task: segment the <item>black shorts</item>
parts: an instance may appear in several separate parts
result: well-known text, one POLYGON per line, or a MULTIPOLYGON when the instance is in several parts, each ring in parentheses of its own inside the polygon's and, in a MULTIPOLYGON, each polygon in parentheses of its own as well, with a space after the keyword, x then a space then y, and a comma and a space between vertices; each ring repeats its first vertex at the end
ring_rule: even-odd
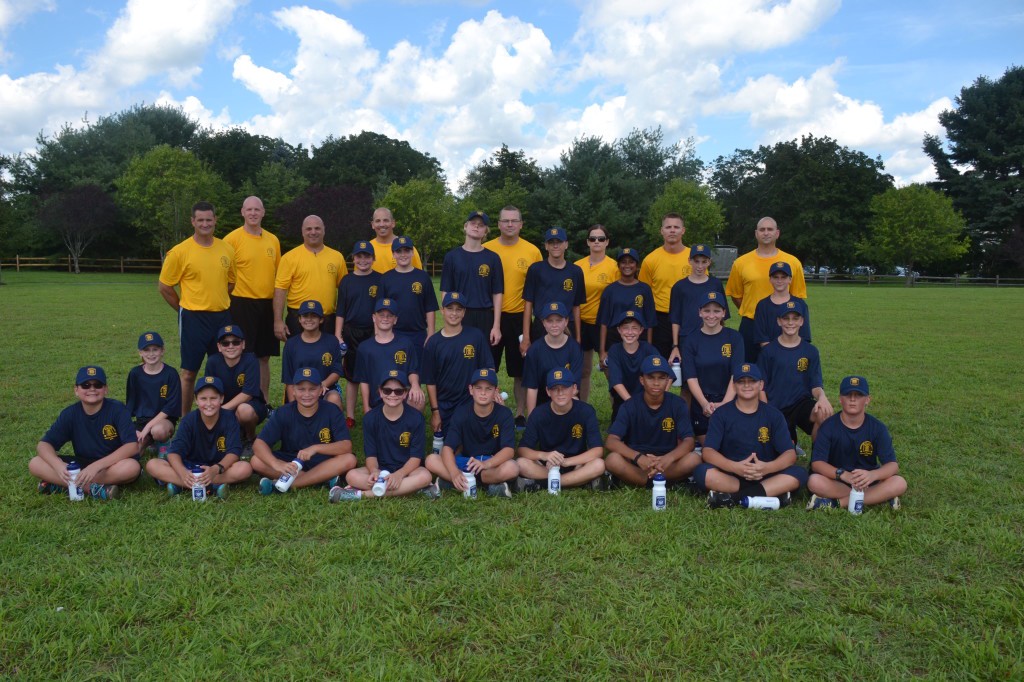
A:
MULTIPOLYGON (((137 431, 141 431, 154 417, 135 417, 133 420, 137 431)), ((178 421, 178 417, 168 417, 168 419, 171 423, 175 427, 178 421)))
POLYGON ((661 356, 667 360, 668 356, 672 354, 672 348, 676 343, 672 336, 672 319, 668 313, 658 313, 658 323, 654 328, 654 340, 652 344, 657 349, 661 356))
POLYGON ((490 332, 493 326, 494 320, 494 312, 493 308, 466 308, 463 320, 463 326, 477 328, 483 333, 485 338, 489 339, 490 332))
MULTIPOLYGON (((302 329, 298 319, 298 309, 288 308, 285 320, 286 327, 288 328, 289 336, 295 336, 302 334, 302 329)), ((324 314, 319 327, 322 332, 331 336, 335 336, 335 327, 336 313, 324 314)))
POLYGON ((811 415, 816 403, 815 399, 808 397, 794 404, 781 410, 785 417, 794 441, 796 441, 796 426, 809 435, 813 432, 813 422, 811 419, 811 415))
POLYGON ((600 347, 600 326, 595 323, 581 322, 581 347, 583 352, 594 351, 599 351, 600 347))
POLYGON ((271 299, 259 299, 231 296, 230 313, 233 324, 240 326, 245 334, 246 350, 252 352, 259 358, 280 355, 280 343, 274 333, 273 303, 271 299))
POLYGON ((746 317, 741 317, 740 324, 738 330, 743 338, 745 351, 745 362, 753 364, 757 362, 760 354, 761 348, 760 344, 756 343, 754 339, 756 326, 754 320, 746 317))
POLYGON ((350 324, 345 324, 342 331, 342 337, 347 346, 347 350, 345 355, 342 359, 342 364, 346 379, 351 381, 356 367, 357 351, 360 344, 374 335, 374 330, 372 326, 362 327, 350 324))
POLYGON ((502 335, 502 339, 498 346, 491 348, 496 368, 500 370, 503 352, 507 357, 507 373, 509 377, 521 378, 524 370, 524 360, 519 347, 519 338, 522 334, 523 312, 502 312, 500 327, 502 335))

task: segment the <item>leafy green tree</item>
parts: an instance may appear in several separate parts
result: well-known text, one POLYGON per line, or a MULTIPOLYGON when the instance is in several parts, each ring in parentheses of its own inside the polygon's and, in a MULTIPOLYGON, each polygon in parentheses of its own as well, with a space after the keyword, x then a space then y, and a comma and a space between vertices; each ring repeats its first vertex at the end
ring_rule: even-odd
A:
POLYGON ((686 244, 705 243, 714 245, 725 224, 722 207, 712 196, 709 188, 692 181, 679 178, 668 181, 661 195, 651 205, 645 225, 649 243, 657 243, 661 241, 660 231, 662 218, 666 213, 674 212, 683 216, 686 229, 686 244))
POLYGON ((961 214, 956 211, 950 198, 923 185, 915 184, 900 188, 892 188, 874 198, 871 203, 872 216, 869 234, 857 244, 857 251, 866 258, 880 263, 906 266, 907 286, 913 285, 913 267, 958 258, 967 253, 970 241, 964 234, 966 224, 961 214))
POLYGON ((308 155, 302 145, 294 147, 280 139, 251 133, 244 129, 235 127, 221 132, 203 131, 197 138, 193 147, 197 158, 208 163, 210 167, 228 182, 232 189, 239 189, 246 180, 253 181, 257 173, 267 164, 273 163, 298 173, 308 160, 308 155))
POLYGON ((494 153, 491 158, 482 162, 472 169, 460 185, 459 193, 462 197, 485 192, 493 192, 503 189, 512 182, 523 188, 528 192, 536 189, 541 184, 541 170, 534 159, 528 158, 524 150, 512 151, 503 143, 501 148, 494 153))
POLYGON ((299 170, 279 162, 270 162, 264 164, 256 173, 254 177, 243 182, 239 194, 242 198, 254 195, 260 197, 267 211, 262 225, 271 229, 280 228, 283 220, 277 213, 278 209, 297 199, 308 187, 309 183, 299 170))
POLYGON ((318 146, 313 147, 311 160, 303 166, 309 183, 326 187, 336 185, 358 185, 373 189, 380 187, 387 187, 392 183, 403 184, 414 178, 428 178, 443 179, 443 173, 439 162, 432 156, 414 149, 408 142, 394 139, 378 133, 364 131, 359 134, 341 138, 329 136, 318 146))
MULTIPOLYGON (((468 216, 469 212, 478 210, 487 213, 492 219, 492 228, 496 228, 496 221, 502 208, 510 205, 520 208, 524 221, 529 221, 528 212, 524 207, 528 205, 530 198, 530 192, 511 176, 505 178, 504 183, 496 188, 490 189, 478 188, 468 195, 457 201, 459 214, 464 214, 468 216)), ((491 235, 496 235, 493 229, 491 235)))
POLYGON ((413 179, 403 184, 393 183, 379 204, 390 207, 396 222, 396 233, 411 236, 422 256, 424 262, 438 260, 449 250, 463 243, 464 237, 461 227, 465 217, 461 215, 455 198, 439 178, 427 179, 413 179))
POLYGON ((998 273, 1021 272, 1024 268, 1024 66, 1010 67, 998 81, 981 76, 972 85, 962 88, 954 109, 941 112, 939 121, 945 130, 946 144, 937 136, 925 135, 923 149, 933 161, 938 180, 933 186, 949 195, 968 222, 968 231, 972 238, 973 258, 976 269, 998 273))
POLYGON ((117 208, 112 197, 97 185, 83 185, 59 192, 49 197, 41 206, 37 219, 41 228, 59 235, 73 261, 73 269, 76 274, 80 273, 79 261, 86 248, 105 233, 111 231, 117 223, 117 208))
POLYGON ((310 215, 317 215, 325 222, 325 243, 347 254, 355 241, 372 237, 369 223, 373 208, 373 196, 367 187, 352 185, 343 185, 324 187, 314 185, 306 188, 298 197, 274 210, 275 217, 280 223, 281 227, 278 235, 282 242, 282 248, 290 248, 302 242, 301 227, 303 220, 310 215))
POLYGON ((118 202, 127 212, 141 233, 149 236, 163 258, 165 251, 193 231, 190 222, 192 205, 199 200, 211 201, 218 209, 218 216, 225 216, 225 203, 231 195, 227 183, 190 152, 165 145, 161 145, 132 160, 124 174, 115 181, 118 192, 118 202))

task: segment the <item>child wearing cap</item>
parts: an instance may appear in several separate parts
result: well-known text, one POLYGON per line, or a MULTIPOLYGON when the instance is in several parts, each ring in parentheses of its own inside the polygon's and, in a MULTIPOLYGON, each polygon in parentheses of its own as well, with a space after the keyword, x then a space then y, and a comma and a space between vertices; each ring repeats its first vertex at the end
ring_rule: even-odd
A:
POLYGON ((464 324, 468 327, 480 330, 487 341, 487 346, 497 346, 501 340, 501 316, 504 293, 504 273, 501 258, 494 252, 483 247, 483 240, 488 236, 489 218, 485 212, 473 211, 469 215, 463 227, 465 237, 464 244, 449 251, 444 257, 440 286, 443 298, 448 292, 459 292, 465 309, 464 324))
POLYGON ((456 490, 463 492, 468 489, 463 472, 472 472, 482 483, 487 484, 487 494, 496 497, 511 498, 511 491, 508 482, 516 479, 520 470, 513 460, 515 442, 514 435, 515 427, 512 413, 509 408, 497 403, 497 375, 493 369, 485 368, 475 371, 468 389, 473 401, 459 407, 453 414, 440 455, 427 455, 427 467, 430 472, 453 485, 456 490))
POLYGON ((234 413, 240 425, 243 444, 243 459, 251 458, 256 426, 266 420, 268 409, 260 383, 259 361, 253 352, 245 352, 246 341, 242 327, 235 325, 226 325, 218 331, 217 340, 218 353, 208 357, 205 370, 205 375, 220 378, 225 391, 223 408, 234 413))
POLYGON ((668 361, 660 355, 646 357, 642 364, 640 382, 644 392, 634 395, 623 404, 609 430, 605 445, 609 452, 605 462, 607 470, 619 480, 634 486, 645 486, 657 474, 663 474, 668 481, 678 481, 686 478, 700 462, 700 458, 694 451, 694 439, 689 417, 689 410, 684 400, 669 391, 673 378, 668 361))
POLYGON ((47 494, 67 489, 69 482, 67 464, 74 460, 81 468, 75 483, 97 500, 118 498, 120 487, 137 479, 140 472, 138 439, 129 411, 123 403, 107 397, 107 379, 102 367, 91 365, 79 369, 76 376, 74 391, 78 401, 64 409, 36 446, 36 455, 29 462, 29 472, 39 480, 39 492, 47 494), (74 456, 60 455, 59 451, 68 441, 72 444, 74 456))
POLYGON ((355 369, 354 381, 358 382, 363 403, 364 415, 382 403, 376 384, 379 378, 392 369, 398 369, 407 375, 410 385, 406 400, 415 409, 422 411, 425 401, 419 378, 420 353, 424 350, 405 337, 401 337, 394 332, 394 327, 399 318, 396 313, 397 302, 387 297, 379 297, 375 305, 375 311, 372 316, 374 327, 374 335, 362 343, 355 369), (371 386, 375 389, 371 396, 371 386))
POLYGON ((380 295, 394 301, 394 313, 398 317, 394 330, 397 335, 407 338, 418 350, 422 349, 427 339, 435 330, 435 313, 438 309, 438 302, 431 278, 424 270, 413 267, 412 262, 414 245, 412 239, 406 236, 395 238, 391 245, 396 262, 395 268, 385 273, 382 277, 380 295))
POLYGON ((169 447, 167 459, 151 459, 146 464, 146 471, 156 480, 166 482, 169 495, 175 496, 184 488, 191 488, 196 481, 221 499, 226 498, 229 484, 242 482, 252 474, 250 464, 239 459, 242 449, 239 424, 233 412, 222 408, 225 387, 217 377, 205 376, 197 382, 195 394, 197 408, 185 415, 169 447), (194 466, 199 466, 201 474, 193 474, 194 466))
POLYGON ((516 462, 519 467, 518 489, 523 490, 536 490, 539 480, 546 479, 550 468, 559 467, 562 487, 582 486, 596 482, 605 470, 601 435, 596 413, 591 405, 575 399, 576 381, 569 370, 553 369, 547 374, 546 387, 550 402, 535 409, 530 415, 518 448, 516 462))
POLYGON ((580 347, 574 338, 566 334, 566 327, 569 321, 567 310, 561 302, 551 301, 538 311, 538 315, 546 332, 544 336, 531 344, 525 358, 523 384, 527 390, 526 409, 527 418, 538 404, 546 403, 549 399, 546 392, 542 396, 539 390, 549 371, 556 368, 570 370, 577 382, 582 373, 583 355, 580 347))
POLYGON ((732 378, 744 361, 745 353, 742 335, 738 331, 722 326, 727 312, 726 297, 722 291, 706 291, 701 300, 697 303, 701 327, 685 336, 682 353, 682 372, 691 396, 690 412, 694 432, 698 443, 703 444, 708 426, 708 421, 718 407, 733 400, 735 393, 732 378))
POLYGON ((864 492, 864 505, 875 505, 888 502, 893 509, 900 509, 900 496, 906 492, 908 482, 900 475, 890 434, 886 426, 874 416, 865 412, 871 401, 867 379, 862 376, 846 376, 840 384, 840 412, 825 421, 821 426, 814 444, 808 489, 813 493, 806 509, 837 507, 847 505, 851 489, 855 488, 864 492))
POLYGON ((406 496, 425 489, 430 493, 431 474, 421 465, 425 449, 425 421, 421 412, 405 404, 410 385, 409 378, 403 370, 391 369, 384 373, 379 383, 378 392, 381 404, 370 411, 363 420, 365 466, 349 470, 346 476, 348 487, 335 486, 330 490, 329 501, 356 500, 366 497, 375 497, 372 488, 384 471, 388 472, 384 496, 406 496))
POLYGON ((373 336, 374 330, 372 317, 381 282, 382 274, 373 269, 375 252, 369 241, 359 241, 353 246, 352 254, 354 269, 350 275, 343 278, 338 288, 335 334, 338 342, 347 344, 347 353, 341 358, 346 384, 345 403, 347 428, 352 429, 355 424, 355 408, 357 400, 358 382, 354 380, 355 369, 360 344, 373 336))
POLYGON ((298 320, 302 330, 301 334, 289 337, 284 346, 282 354, 282 382, 285 386, 285 395, 286 401, 294 400, 294 388, 288 383, 294 376, 297 370, 303 367, 315 368, 319 371, 323 397, 340 408, 342 404, 340 393, 334 390, 343 370, 338 355, 339 350, 336 338, 322 332, 320 327, 324 312, 320 302, 313 300, 302 301, 298 310, 298 320))
POLYGON ((635 249, 626 247, 619 251, 617 257, 618 279, 607 286, 602 293, 598 310, 597 322, 600 327, 600 362, 602 367, 606 366, 608 353, 613 344, 619 341, 616 322, 622 318, 622 314, 628 310, 634 310, 641 324, 646 331, 645 340, 651 344, 653 329, 657 322, 657 315, 653 294, 650 285, 637 279, 637 273, 641 257, 635 249))
POLYGON ((466 311, 461 292, 449 291, 443 295, 442 306, 443 328, 427 340, 422 359, 422 383, 426 385, 431 411, 431 430, 444 433, 454 411, 461 405, 471 400, 467 389, 476 370, 483 368, 494 368, 490 347, 484 334, 477 328, 462 325, 466 311))
POLYGON ((778 326, 777 319, 786 311, 789 301, 799 301, 802 305, 804 321, 798 335, 807 342, 811 342, 811 331, 808 308, 804 299, 792 294, 790 290, 793 279, 791 265, 783 260, 772 264, 769 270, 769 278, 773 292, 758 302, 754 314, 754 341, 762 348, 770 343, 778 334, 778 326))
POLYGON ((656 349, 646 340, 641 339, 645 329, 641 310, 633 309, 625 309, 614 321, 613 329, 617 330, 615 336, 622 340, 611 345, 606 357, 606 368, 612 408, 611 421, 614 422, 623 403, 643 390, 640 383, 641 370, 644 359, 658 354, 656 349))
POLYGON ((530 266, 527 272, 523 294, 525 304, 522 337, 519 350, 526 356, 531 344, 542 335, 543 329, 539 312, 545 310, 552 301, 561 303, 571 326, 568 333, 579 343, 581 331, 580 307, 585 303, 586 297, 585 279, 581 268, 577 264, 566 262, 565 255, 568 244, 566 232, 560 227, 551 227, 545 231, 544 236, 547 258, 530 266))
POLYGON ((764 381, 764 400, 784 414, 798 455, 803 456, 803 451, 798 447, 797 426, 814 439, 821 423, 835 413, 824 391, 819 352, 816 347, 800 337, 799 332, 805 320, 806 305, 802 300, 795 298, 782 305, 782 311, 777 320, 781 332, 773 342, 762 348, 758 362, 764 381))
POLYGON ((301 488, 327 482, 331 488, 349 471, 356 466, 350 435, 342 413, 334 404, 322 399, 319 378, 315 369, 306 367, 296 371, 291 384, 294 388, 295 400, 274 411, 254 443, 251 464, 254 471, 262 477, 259 484, 260 493, 267 496, 275 491, 274 481, 286 473, 295 476, 292 488, 301 488), (302 469, 297 471, 294 459, 302 461, 302 469), (280 444, 280 450, 272 449, 275 444, 280 444))
POLYGON ((166 443, 174 432, 175 426, 181 414, 181 391, 180 378, 176 369, 163 362, 164 343, 160 334, 154 331, 148 331, 141 334, 138 341, 138 350, 141 363, 130 370, 126 385, 126 405, 135 423, 140 453, 152 444, 156 444, 160 457, 166 456, 166 443))
POLYGON ((703 461, 694 472, 695 483, 702 489, 708 491, 708 508, 733 507, 744 497, 763 496, 779 497, 781 507, 790 503, 791 497, 807 480, 807 470, 796 464, 796 454, 782 413, 759 399, 763 384, 758 365, 744 362, 733 376, 733 383, 736 393, 736 399, 717 408, 711 416, 702 452, 703 461))
POLYGON ((724 311, 723 320, 729 319, 730 315, 723 285, 720 279, 708 273, 711 262, 711 248, 706 244, 695 244, 690 248, 689 261, 691 270, 690 274, 677 282, 672 286, 670 294, 670 317, 672 325, 673 348, 668 358, 670 362, 681 361, 681 351, 686 338, 701 328, 703 321, 699 311, 708 292, 716 292, 717 300, 724 311))

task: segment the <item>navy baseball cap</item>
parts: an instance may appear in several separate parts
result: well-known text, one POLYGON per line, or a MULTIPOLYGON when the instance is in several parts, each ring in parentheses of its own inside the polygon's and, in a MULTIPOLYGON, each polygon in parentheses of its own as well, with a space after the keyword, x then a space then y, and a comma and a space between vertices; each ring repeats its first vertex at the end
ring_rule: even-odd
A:
POLYGON ((637 250, 630 247, 625 247, 620 250, 617 256, 616 260, 620 261, 624 258, 628 257, 632 258, 639 263, 642 260, 637 250))
POLYGON ((762 381, 762 376, 758 366, 755 364, 749 363, 745 363, 740 366, 738 371, 734 374, 733 379, 737 381, 742 378, 751 378, 758 381, 762 381))
POLYGON ((617 327, 624 323, 631 320, 637 322, 643 329, 645 325, 635 309, 628 309, 630 310, 623 311, 615 320, 612 326, 617 327))
POLYGON ((352 252, 353 255, 360 254, 364 254, 368 255, 375 256, 375 252, 369 242, 365 241, 358 241, 354 246, 352 252))
POLYGON ((296 385, 303 382, 309 382, 320 385, 320 373, 315 369, 307 367, 297 369, 293 376, 292 385, 296 385))
POLYGON ((852 375, 842 379, 839 392, 841 396, 853 393, 860 393, 866 396, 870 395, 869 390, 868 381, 864 376, 852 375))
POLYGON ((689 258, 692 259, 697 256, 704 256, 710 259, 712 254, 711 249, 708 245, 700 243, 702 244, 695 244, 690 247, 690 253, 689 258))
POLYGON ((563 228, 555 226, 547 229, 544 234, 544 241, 559 241, 563 242, 568 241, 566 232, 563 228))
POLYGON ((699 308, 703 308, 707 305, 712 303, 717 304, 726 309, 726 303, 724 297, 719 292, 713 291, 708 291, 700 300, 699 308))
POLYGON ((245 337, 242 328, 237 325, 226 325, 219 330, 216 339, 218 341, 228 336, 235 336, 244 341, 245 337))
POLYGON ((557 386, 572 386, 576 384, 575 378, 571 370, 556 368, 549 371, 546 382, 547 388, 553 388, 557 386))
POLYGON ((162 348, 165 345, 160 334, 154 331, 148 331, 140 334, 138 341, 138 350, 142 350, 149 346, 158 346, 162 348))
POLYGON ((406 372, 398 369, 390 369, 382 377, 379 383, 379 386, 383 386, 387 381, 392 380, 398 381, 402 386, 408 388, 410 385, 406 372))
POLYGON ((442 308, 447 306, 453 303, 465 307, 464 298, 462 294, 458 292, 446 292, 442 300, 442 308))
POLYGON ((485 226, 489 226, 489 218, 487 214, 483 212, 479 211, 473 211, 467 216, 466 222, 470 222, 476 219, 480 219, 485 226))
POLYGON ((568 318, 568 312, 564 304, 556 301, 548 303, 544 306, 537 316, 542 320, 553 315, 559 315, 568 318))
POLYGON ((389 298, 381 298, 376 301, 375 307, 375 312, 379 312, 385 310, 395 313, 395 303, 393 299, 389 298))
POLYGON ((487 368, 481 368, 474 372, 470 380, 470 385, 483 381, 487 382, 494 386, 498 386, 498 382, 496 373, 493 369, 487 368))
POLYGON ((783 261, 779 261, 772 264, 769 271, 769 277, 770 277, 779 272, 783 272, 786 276, 792 277, 793 273, 789 263, 783 261))
POLYGON ((392 252, 401 249, 413 249, 414 245, 413 241, 410 237, 404 236, 395 238, 391 245, 392 252))
POLYGON ((93 365, 81 367, 78 371, 76 377, 75 384, 80 385, 89 381, 97 381, 105 385, 107 384, 106 376, 102 367, 93 365))
POLYGON ((314 314, 322 318, 324 315, 323 308, 320 302, 315 300, 308 300, 302 302, 297 312, 298 315, 314 314))
POLYGON ((224 394, 224 389, 222 381, 218 378, 213 376, 205 376, 197 381, 195 389, 196 396, 202 390, 208 388, 212 388, 222 395, 224 394))
POLYGON ((790 297, 792 298, 779 308, 777 317, 781 318, 787 314, 792 313, 799 314, 802 318, 807 318, 807 307, 805 302, 801 299, 794 297, 790 297))
POLYGON ((670 374, 672 370, 667 360, 659 355, 652 355, 644 359, 641 368, 641 374, 648 375, 658 373, 670 374))

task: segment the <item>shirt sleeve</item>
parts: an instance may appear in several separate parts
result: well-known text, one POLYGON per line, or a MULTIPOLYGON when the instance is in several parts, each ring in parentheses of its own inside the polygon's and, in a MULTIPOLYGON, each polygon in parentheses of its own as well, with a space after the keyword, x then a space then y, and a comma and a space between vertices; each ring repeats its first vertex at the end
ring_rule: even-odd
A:
POLYGON ((53 446, 55 450, 58 450, 71 440, 73 432, 72 427, 72 417, 69 408, 65 408, 58 416, 41 440, 53 446))
POLYGON ((579 266, 572 264, 575 269, 573 275, 575 292, 574 301, 574 306, 583 306, 586 302, 586 288, 585 279, 582 270, 579 266))
POLYGON ((500 257, 492 252, 487 252, 492 254, 492 258, 491 275, 493 284, 492 289, 492 294, 504 294, 504 282, 503 265, 500 257))
POLYGON ((536 287, 538 275, 538 269, 534 266, 537 264, 533 264, 528 268, 524 284, 522 296, 523 300, 536 305, 536 287))
MULTIPOLYGON (((421 413, 417 413, 419 417, 411 431, 410 444, 409 448, 410 458, 418 458, 422 461, 425 456, 426 448, 425 427, 424 420, 421 413)), ((410 410, 413 408, 406 406, 405 410, 410 410)))
POLYGON ((617 349, 621 348, 620 344, 615 344, 609 349, 608 354, 607 366, 608 374, 608 384, 610 389, 619 384, 624 384, 620 355, 617 349))
POLYGON ((363 420, 363 445, 366 458, 379 458, 378 442, 377 441, 379 429, 377 423, 378 417, 380 413, 379 409, 374 409, 367 413, 363 420))
POLYGON ((441 291, 446 292, 456 291, 453 272, 455 266, 453 262, 454 249, 446 253, 443 260, 442 272, 440 282, 440 287, 441 291))
POLYGON ((421 279, 424 290, 424 302, 425 312, 433 312, 439 310, 439 307, 436 292, 434 288, 433 283, 429 276, 425 272, 421 270, 421 279))
POLYGON ((167 398, 161 407, 161 411, 169 417, 180 417, 182 403, 180 377, 176 369, 168 367, 169 371, 167 372, 168 390, 167 398))
POLYGON ((255 398, 261 397, 262 391, 260 384, 260 374, 258 361, 254 355, 250 353, 243 354, 244 366, 243 370, 245 375, 244 382, 241 391, 242 392, 255 398))
POLYGON ((670 301, 669 312, 670 322, 682 326, 683 322, 683 300, 685 297, 682 285, 683 280, 681 280, 673 285, 670 291, 670 301))
MULTIPOLYGON (((514 420, 512 413, 509 409, 504 409, 500 411, 499 431, 500 435, 498 449, 509 448, 515 449, 515 427, 514 420)), ((496 411, 499 406, 495 406, 496 411)))
POLYGON ((282 408, 271 413, 269 417, 264 424, 257 437, 273 449, 273 446, 282 440, 281 427, 281 423, 285 410, 282 408))
POLYGON ((187 460, 192 459, 192 454, 194 446, 193 425, 195 420, 190 416, 194 413, 190 413, 183 418, 174 433, 174 437, 170 446, 170 452, 178 454, 183 459, 187 460))
POLYGON ((182 276, 182 260, 180 256, 180 250, 177 248, 172 248, 166 255, 161 270, 159 278, 160 283, 172 287, 179 284, 182 276))
POLYGON ((330 417, 329 418, 330 427, 333 438, 332 442, 351 441, 351 435, 348 429, 344 415, 342 411, 332 404, 325 401, 321 404, 320 409, 325 409, 325 404, 335 409, 329 410, 330 417))
POLYGON ((599 423, 596 414, 595 410, 588 410, 586 419, 584 424, 585 444, 585 449, 588 450, 603 445, 599 423))

